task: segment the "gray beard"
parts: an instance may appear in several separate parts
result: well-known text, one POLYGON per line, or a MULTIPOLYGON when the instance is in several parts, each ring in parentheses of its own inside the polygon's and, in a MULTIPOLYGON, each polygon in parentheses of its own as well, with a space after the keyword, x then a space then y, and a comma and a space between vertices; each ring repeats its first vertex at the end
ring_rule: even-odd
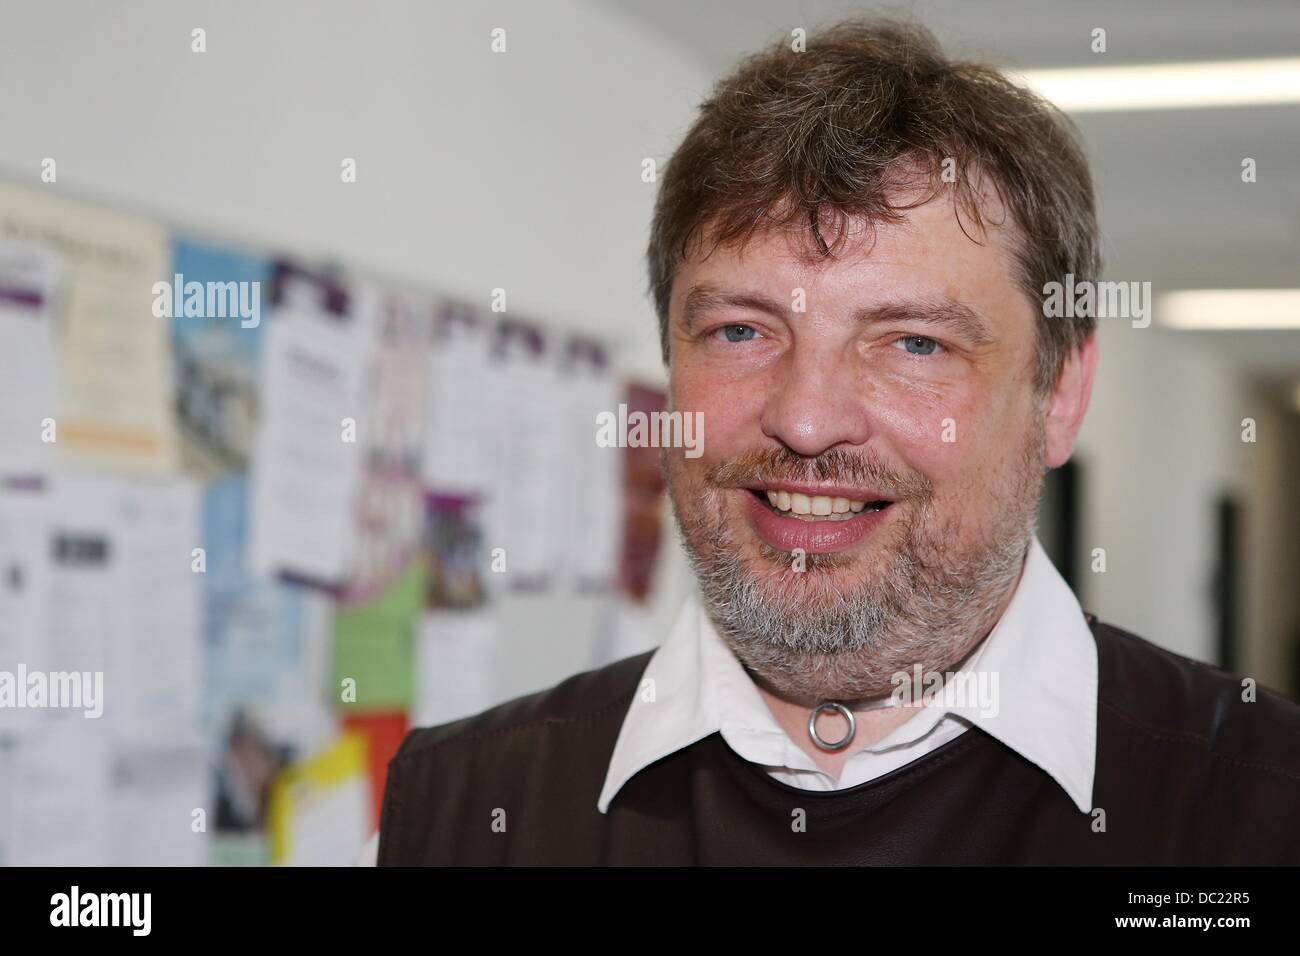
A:
MULTIPOLYGON (((841 590, 831 570, 848 562, 836 554, 808 555, 806 571, 793 572, 790 554, 762 544, 763 569, 747 568, 721 512, 718 492, 711 488, 702 493, 674 487, 672 501, 683 544, 699 584, 706 611, 720 635, 755 679, 786 699, 810 706, 825 700, 862 703, 886 696, 895 686, 891 678, 920 664, 924 672, 952 670, 994 626, 998 612, 1018 578, 1035 529, 1042 474, 1041 433, 1031 436, 1011 489, 993 499, 999 508, 974 533, 959 520, 937 521, 928 499, 898 503, 912 512, 890 518, 895 527, 878 529, 880 548, 894 534, 888 563, 879 574, 841 590), (970 539, 978 543, 960 552, 953 543, 970 539), (680 499, 695 510, 684 513, 680 499)), ((678 485, 669 468, 670 486, 678 485)))

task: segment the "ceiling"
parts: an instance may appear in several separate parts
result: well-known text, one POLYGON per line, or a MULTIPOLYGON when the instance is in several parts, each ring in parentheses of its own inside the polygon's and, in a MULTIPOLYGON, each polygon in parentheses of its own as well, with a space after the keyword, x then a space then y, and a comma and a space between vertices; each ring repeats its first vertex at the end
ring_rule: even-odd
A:
MULTIPOLYGON (((1077 119, 1096 177, 1108 278, 1151 282, 1154 290, 1209 287, 1300 287, 1300 109, 1299 105, 1079 115, 1077 119), (1257 160, 1257 182, 1241 183, 1241 162, 1246 156, 1257 160)), ((814 28, 849 15, 876 12, 914 17, 934 31, 953 54, 1020 69, 1297 55, 1300 51, 1300 3, 1295 0, 1148 0, 1096 0, 1086 5, 1055 0, 942 0, 886 5, 800 0, 608 0, 623 15, 670 39, 699 61, 710 76, 721 76, 742 56, 786 35, 795 27, 814 28), (1107 53, 1090 51, 1093 28, 1106 29, 1107 53)), ((1300 374, 1300 332, 1176 333, 1201 338, 1249 374, 1278 378, 1300 374)))

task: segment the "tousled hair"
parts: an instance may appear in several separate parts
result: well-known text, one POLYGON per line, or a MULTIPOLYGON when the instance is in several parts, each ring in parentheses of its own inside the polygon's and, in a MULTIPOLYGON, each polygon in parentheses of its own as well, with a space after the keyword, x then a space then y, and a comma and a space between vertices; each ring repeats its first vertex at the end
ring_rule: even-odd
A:
POLYGON ((669 304, 675 273, 707 236, 713 245, 744 244, 756 233, 771 229, 800 230, 814 255, 833 256, 851 218, 864 218, 869 225, 902 221, 908 211, 951 188, 959 223, 985 231, 987 206, 980 196, 981 183, 991 184, 1014 227, 1017 280, 1037 310, 1034 385, 1040 391, 1050 391, 1068 354, 1095 329, 1093 316, 1047 317, 1041 308, 1046 282, 1097 281, 1102 266, 1091 177, 1073 125, 1058 109, 988 65, 947 59, 934 35, 918 25, 898 20, 854 19, 808 36, 805 52, 795 52, 785 39, 750 57, 717 84, 662 173, 647 252, 650 291, 658 314, 664 361, 669 361, 669 304), (897 202, 919 184, 929 187, 921 200, 897 202), (828 223, 835 241, 825 240, 828 223))

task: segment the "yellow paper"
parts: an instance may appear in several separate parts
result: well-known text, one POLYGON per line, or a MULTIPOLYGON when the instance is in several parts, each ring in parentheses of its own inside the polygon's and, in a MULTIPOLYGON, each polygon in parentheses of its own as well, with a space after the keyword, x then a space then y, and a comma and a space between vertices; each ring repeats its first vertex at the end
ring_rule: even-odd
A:
POLYGON ((54 187, 24 188, 0 182, 0 237, 36 243, 57 253, 65 268, 61 314, 58 318, 57 347, 60 368, 56 442, 63 455, 75 464, 107 467, 128 472, 160 472, 174 469, 177 461, 175 433, 171 408, 171 360, 168 319, 153 316, 154 284, 168 278, 169 254, 164 227, 74 201, 54 193, 54 187))

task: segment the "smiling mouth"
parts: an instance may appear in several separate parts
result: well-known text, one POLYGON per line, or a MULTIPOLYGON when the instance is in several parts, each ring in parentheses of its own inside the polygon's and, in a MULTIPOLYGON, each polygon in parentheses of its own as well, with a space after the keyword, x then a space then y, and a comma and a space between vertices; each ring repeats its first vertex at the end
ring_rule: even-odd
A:
POLYGON ((774 514, 811 523, 830 521, 848 521, 860 516, 885 510, 895 502, 888 500, 856 500, 837 496, 813 495, 777 489, 746 489, 774 514))

